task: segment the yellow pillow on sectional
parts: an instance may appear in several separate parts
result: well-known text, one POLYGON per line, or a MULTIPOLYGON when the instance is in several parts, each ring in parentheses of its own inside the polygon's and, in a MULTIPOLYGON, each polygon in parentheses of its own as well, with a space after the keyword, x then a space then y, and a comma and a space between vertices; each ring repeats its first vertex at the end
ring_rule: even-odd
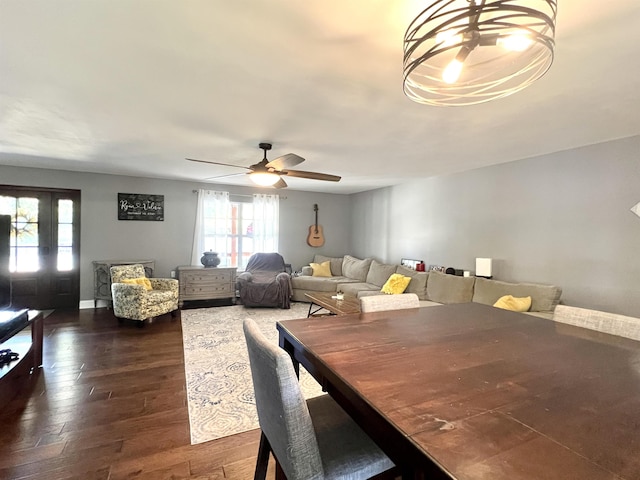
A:
POLYGON ((505 295, 496 301, 493 306, 495 307, 518 312, 525 312, 529 310, 531 306, 532 301, 530 296, 526 297, 514 297, 511 295, 505 295))
POLYGON ((388 294, 402 294, 405 290, 411 281, 411 277, 410 277, 395 273, 396 274, 392 274, 383 286, 381 292, 388 294))
POLYGON ((131 284, 135 284, 142 285, 145 289, 146 290, 152 290, 152 288, 151 283, 149 279, 145 277, 141 277, 143 278, 123 279, 122 278, 122 283, 131 284))
POLYGON ((309 263, 313 270, 313 275, 311 276, 318 277, 332 277, 330 266, 330 261, 326 261, 319 264, 317 263, 309 263))

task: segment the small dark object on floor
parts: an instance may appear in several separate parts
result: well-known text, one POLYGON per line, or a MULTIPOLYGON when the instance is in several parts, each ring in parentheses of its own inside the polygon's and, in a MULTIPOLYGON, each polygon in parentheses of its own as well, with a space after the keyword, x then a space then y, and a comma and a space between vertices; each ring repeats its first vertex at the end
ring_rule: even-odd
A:
POLYGON ((0 350, 0 366, 3 366, 19 358, 19 354, 17 352, 13 352, 9 349, 3 349, 5 350, 0 350))

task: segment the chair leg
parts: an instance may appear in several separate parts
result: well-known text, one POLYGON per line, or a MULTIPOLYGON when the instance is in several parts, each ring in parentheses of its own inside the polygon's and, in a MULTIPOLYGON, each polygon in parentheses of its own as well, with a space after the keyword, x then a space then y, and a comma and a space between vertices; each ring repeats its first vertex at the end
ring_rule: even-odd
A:
POLYGON ((267 438, 266 438, 265 434, 261 432, 260 442, 259 447, 254 478, 254 480, 265 480, 268 467, 269 456, 271 452, 271 448, 267 438))

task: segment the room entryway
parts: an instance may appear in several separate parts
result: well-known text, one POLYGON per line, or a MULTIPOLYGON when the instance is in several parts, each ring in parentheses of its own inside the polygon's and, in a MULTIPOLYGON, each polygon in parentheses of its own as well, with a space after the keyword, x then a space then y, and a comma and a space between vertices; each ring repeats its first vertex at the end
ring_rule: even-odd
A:
POLYGON ((0 214, 9 214, 12 218, 12 228, 10 252, 10 268, 12 284, 12 298, 14 306, 34 309, 77 308, 79 303, 80 214, 80 191, 76 190, 13 186, 0 186, 0 214))

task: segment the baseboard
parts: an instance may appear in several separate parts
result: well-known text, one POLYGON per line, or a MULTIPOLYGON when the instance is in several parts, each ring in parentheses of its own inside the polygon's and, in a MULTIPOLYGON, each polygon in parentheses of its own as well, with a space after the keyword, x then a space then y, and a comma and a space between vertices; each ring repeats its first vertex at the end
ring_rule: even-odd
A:
POLYGON ((83 309, 104 308, 110 306, 107 301, 103 300, 99 300, 95 303, 98 305, 94 304, 94 300, 81 300, 79 303, 79 309, 83 309))

